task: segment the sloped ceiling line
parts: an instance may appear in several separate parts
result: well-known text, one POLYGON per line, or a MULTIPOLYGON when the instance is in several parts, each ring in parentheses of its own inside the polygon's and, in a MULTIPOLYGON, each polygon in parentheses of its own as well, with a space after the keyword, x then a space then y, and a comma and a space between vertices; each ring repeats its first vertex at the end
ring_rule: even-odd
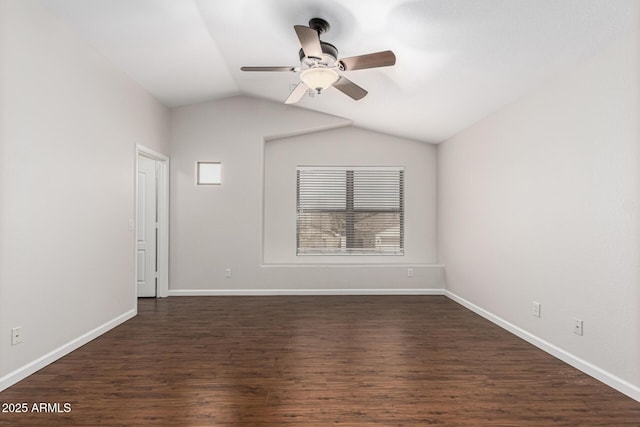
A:
POLYGON ((64 21, 106 57, 167 106, 176 106, 222 98, 239 93, 280 102, 286 98, 299 76, 294 73, 242 73, 240 67, 246 65, 297 65, 299 46, 292 27, 315 17, 327 19, 333 28, 322 39, 337 46, 343 57, 391 49, 397 56, 396 66, 348 72, 347 77, 370 92, 365 98, 357 102, 332 89, 312 98, 306 97, 296 106, 352 119, 356 126, 432 143, 441 142, 537 87, 546 79, 571 67, 625 35, 640 28, 640 1, 630 0, 239 0, 225 2, 202 0, 37 0, 64 21))

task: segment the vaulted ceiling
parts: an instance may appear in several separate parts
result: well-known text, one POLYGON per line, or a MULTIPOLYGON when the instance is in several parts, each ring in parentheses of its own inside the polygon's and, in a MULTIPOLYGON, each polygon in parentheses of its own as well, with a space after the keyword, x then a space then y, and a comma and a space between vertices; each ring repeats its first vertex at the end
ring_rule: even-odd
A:
POLYGON ((347 72, 347 77, 370 92, 363 100, 355 101, 336 90, 328 90, 320 95, 305 97, 297 106, 348 118, 363 127, 434 143, 441 142, 539 85, 552 76, 572 67, 620 37, 640 27, 640 3, 636 0, 199 0, 39 0, 103 55, 164 104, 171 107, 221 98, 240 93, 281 102, 285 100, 300 76, 295 73, 248 73, 240 71, 242 65, 298 65, 299 44, 293 29, 295 24, 307 25, 310 18, 321 17, 330 22, 331 28, 321 39, 335 45, 343 57, 391 49, 397 56, 396 66, 347 72))

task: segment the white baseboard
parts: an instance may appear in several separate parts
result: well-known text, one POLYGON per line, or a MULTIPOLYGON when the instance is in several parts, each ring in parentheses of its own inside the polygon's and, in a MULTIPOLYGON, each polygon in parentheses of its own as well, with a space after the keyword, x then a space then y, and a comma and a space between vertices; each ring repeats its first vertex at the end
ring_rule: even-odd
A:
POLYGON ((127 312, 82 335, 65 344, 45 355, 35 360, 0 378, 0 391, 1 391, 13 385, 32 374, 96 338, 133 317, 138 313, 135 308, 127 312))
POLYGON ((640 402, 640 388, 562 349, 536 336, 501 318, 445 289, 444 295, 479 315, 537 347, 555 357, 611 387, 635 400, 640 402))
POLYGON ((169 290, 169 296, 265 296, 288 295, 292 296, 310 295, 445 295, 445 289, 440 289, 403 288, 405 289, 235 289, 215 290, 211 289, 195 290, 169 290))

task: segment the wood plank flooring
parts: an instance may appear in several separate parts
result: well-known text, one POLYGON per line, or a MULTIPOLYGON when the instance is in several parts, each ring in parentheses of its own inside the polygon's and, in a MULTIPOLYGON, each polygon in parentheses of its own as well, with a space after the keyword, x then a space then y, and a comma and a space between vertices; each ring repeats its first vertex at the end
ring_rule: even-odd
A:
POLYGON ((178 297, 140 300, 138 316, 1 393, 0 402, 29 403, 71 403, 71 413, 0 414, 1 426, 357 426, 412 426, 431 425, 454 426, 640 426, 640 404, 552 357, 442 296, 343 296, 283 297, 178 297))

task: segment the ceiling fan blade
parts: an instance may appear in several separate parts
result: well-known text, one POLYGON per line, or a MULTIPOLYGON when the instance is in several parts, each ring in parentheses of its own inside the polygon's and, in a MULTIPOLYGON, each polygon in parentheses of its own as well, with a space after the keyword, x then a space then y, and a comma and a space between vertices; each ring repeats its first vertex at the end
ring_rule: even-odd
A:
POLYGON ((321 59, 323 56, 322 48, 320 42, 319 36, 317 31, 311 28, 305 26, 299 25, 295 25, 294 28, 305 56, 310 57, 321 59))
POLYGON ((294 72, 292 71, 297 71, 296 67, 288 66, 245 66, 241 67, 242 72, 243 71, 289 71, 294 72))
POLYGON ((307 93, 309 89, 303 82, 300 82, 294 89, 286 100, 285 99, 285 104, 291 104, 296 103, 301 100, 305 93, 307 93))
POLYGON ((339 61, 343 66, 345 71, 390 66, 394 65, 396 61, 395 55, 392 51, 388 50, 379 52, 363 55, 340 59, 339 61))
POLYGON ((355 100, 359 100, 365 97, 368 92, 345 77, 343 75, 339 80, 334 83, 333 86, 334 87, 353 99, 355 100))

